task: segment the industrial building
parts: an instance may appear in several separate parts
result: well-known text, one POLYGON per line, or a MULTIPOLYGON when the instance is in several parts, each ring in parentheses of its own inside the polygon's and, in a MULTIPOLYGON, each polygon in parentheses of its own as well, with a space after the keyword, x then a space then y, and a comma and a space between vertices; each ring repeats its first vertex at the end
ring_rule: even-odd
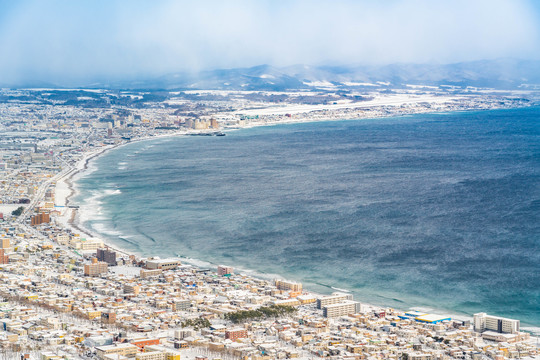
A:
POLYGON ((434 324, 440 323, 446 321, 451 321, 451 317, 433 314, 412 310, 411 310, 404 313, 404 315, 400 315, 399 318, 404 319, 411 319, 420 322, 434 324))
POLYGON ((415 320, 419 322, 434 324, 437 324, 441 322, 447 321, 451 321, 450 317, 433 314, 426 314, 416 317, 415 316, 415 320))
POLYGON ((168 270, 173 269, 181 265, 181 264, 180 260, 176 259, 152 259, 146 261, 146 268, 152 270, 159 269, 164 270, 168 270))

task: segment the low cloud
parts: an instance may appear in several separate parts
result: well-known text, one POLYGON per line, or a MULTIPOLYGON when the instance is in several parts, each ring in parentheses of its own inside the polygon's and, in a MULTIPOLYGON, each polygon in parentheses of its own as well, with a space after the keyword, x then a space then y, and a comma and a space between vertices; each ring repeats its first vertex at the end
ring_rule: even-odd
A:
POLYGON ((0 6, 0 83, 42 80, 59 83, 77 83, 154 76, 172 72, 250 66, 265 64, 284 66, 295 64, 329 65, 352 64, 383 64, 401 62, 428 63, 444 63, 504 57, 540 59, 540 40, 539 9, 529 1, 510 0, 446 1, 413 0, 365 1, 196 1, 159 1, 155 2, 117 1, 35 1, 14 2, 0 6))

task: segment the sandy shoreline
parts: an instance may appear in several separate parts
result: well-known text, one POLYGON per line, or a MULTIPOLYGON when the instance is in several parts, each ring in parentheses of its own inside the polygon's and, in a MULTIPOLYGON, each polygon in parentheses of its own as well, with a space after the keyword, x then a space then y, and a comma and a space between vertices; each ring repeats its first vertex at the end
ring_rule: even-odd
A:
MULTIPOLYGON (((78 209, 69 207, 73 197, 77 194, 74 182, 74 177, 82 174, 87 171, 91 160, 96 159, 101 155, 112 149, 119 147, 124 144, 106 147, 105 147, 97 151, 86 154, 83 157, 67 174, 56 182, 55 197, 55 205, 58 206, 63 207, 63 211, 57 221, 65 227, 69 229, 74 233, 83 234, 92 238, 100 236, 83 227, 78 221, 78 209)), ((130 254, 120 249, 116 249, 110 244, 105 244, 110 248, 121 253, 128 255, 130 254)))
POLYGON ((99 234, 83 226, 80 222, 80 209, 69 207, 72 200, 78 193, 75 184, 77 176, 82 176, 89 168, 91 161, 95 160, 109 151, 115 149, 134 143, 144 141, 161 138, 182 136, 187 135, 183 132, 179 132, 174 134, 169 134, 162 136, 151 136, 115 145, 105 146, 95 151, 85 154, 82 159, 78 161, 72 169, 56 182, 55 193, 55 206, 62 208, 61 215, 57 218, 57 222, 75 234, 83 234, 90 238, 98 238, 109 248, 125 256, 140 256, 108 242, 99 234))

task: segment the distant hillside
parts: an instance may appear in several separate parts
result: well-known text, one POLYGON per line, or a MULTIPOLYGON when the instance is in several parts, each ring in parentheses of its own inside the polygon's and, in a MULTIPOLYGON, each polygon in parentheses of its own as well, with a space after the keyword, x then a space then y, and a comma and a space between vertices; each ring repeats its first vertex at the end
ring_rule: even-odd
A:
MULTIPOLYGON (((205 71, 198 73, 178 73, 142 80, 87 84, 81 87, 121 89, 152 89, 175 90, 205 89, 252 90, 269 90, 277 91, 322 88, 397 88, 409 85, 424 85, 435 86, 444 85, 482 87, 501 89, 515 89, 530 86, 540 87, 540 61, 531 61, 508 59, 499 59, 439 65, 413 64, 396 64, 381 66, 315 66, 299 65, 279 68, 267 65, 263 65, 247 68, 224 69, 205 71)), ((32 87, 42 87, 42 83, 32 87)))

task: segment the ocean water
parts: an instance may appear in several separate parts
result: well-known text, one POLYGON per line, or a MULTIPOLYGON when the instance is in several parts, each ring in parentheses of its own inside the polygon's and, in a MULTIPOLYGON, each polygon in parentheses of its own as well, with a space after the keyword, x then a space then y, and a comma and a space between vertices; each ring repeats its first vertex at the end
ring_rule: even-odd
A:
POLYGON ((81 223, 118 246, 143 255, 181 256, 253 270, 271 277, 275 274, 304 283, 305 288, 330 294, 332 287, 351 290, 359 301, 405 309, 416 307, 470 315, 479 311, 520 319, 525 324, 540 326, 540 108, 416 115, 406 117, 281 125, 231 131, 224 137, 187 137, 165 138, 133 143, 109 152, 92 162, 91 170, 78 180, 79 195, 73 200, 81 206, 81 223))

